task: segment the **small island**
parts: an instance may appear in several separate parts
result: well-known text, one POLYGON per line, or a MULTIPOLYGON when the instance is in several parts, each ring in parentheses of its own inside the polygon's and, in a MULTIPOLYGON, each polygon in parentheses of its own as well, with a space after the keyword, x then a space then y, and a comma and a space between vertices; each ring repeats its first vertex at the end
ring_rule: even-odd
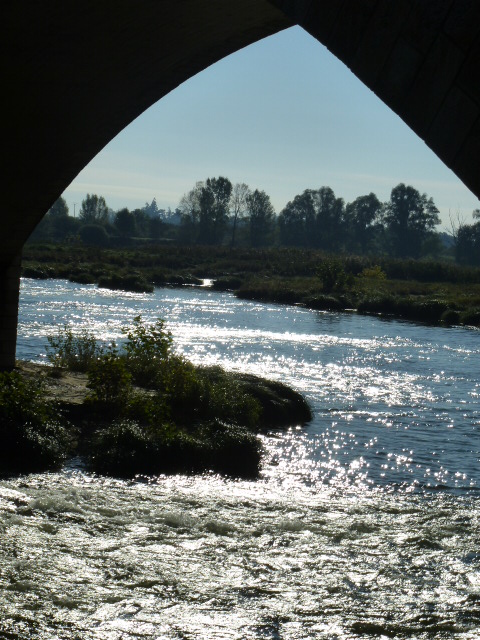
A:
POLYGON ((115 344, 102 345, 88 332, 75 333, 68 327, 49 339, 49 366, 28 362, 18 362, 15 372, 0 374, 0 428, 2 435, 0 462, 3 473, 14 474, 58 468, 69 457, 80 457, 88 470, 118 477, 172 473, 220 473, 235 477, 254 478, 259 474, 263 448, 259 434, 270 430, 305 424, 312 416, 309 405, 301 395, 282 383, 243 373, 228 372, 219 367, 201 367, 194 365, 174 351, 172 334, 167 331, 163 319, 147 326, 139 315, 130 327, 124 330, 125 340, 121 347, 115 344))

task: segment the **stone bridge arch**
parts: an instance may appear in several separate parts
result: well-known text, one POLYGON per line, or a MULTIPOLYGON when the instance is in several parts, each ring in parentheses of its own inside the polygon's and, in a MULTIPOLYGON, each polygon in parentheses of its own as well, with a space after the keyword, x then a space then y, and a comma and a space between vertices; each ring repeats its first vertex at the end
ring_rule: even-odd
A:
POLYGON ((156 101, 197 72, 238 49, 295 24, 299 24, 334 53, 433 149, 476 195, 480 195, 480 169, 475 161, 480 132, 480 4, 475 0, 263 0, 109 0, 82 0, 72 3, 61 0, 4 0, 0 10, 2 29, 3 124, 2 149, 4 159, 0 245, 0 368, 14 366, 17 317, 20 254, 23 244, 43 215, 78 173, 116 134, 156 101))

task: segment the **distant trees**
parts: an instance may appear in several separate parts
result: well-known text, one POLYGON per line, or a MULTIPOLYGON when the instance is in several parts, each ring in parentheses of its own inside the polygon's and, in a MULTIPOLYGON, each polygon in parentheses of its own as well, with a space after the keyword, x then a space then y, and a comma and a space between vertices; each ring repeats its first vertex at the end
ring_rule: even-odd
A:
POLYGON ((289 202, 280 213, 278 219, 280 238, 280 243, 286 246, 309 246, 311 237, 309 233, 313 228, 314 222, 314 212, 309 192, 308 190, 299 195, 295 196, 293 200, 289 202))
POLYGON ((232 184, 228 178, 220 177, 218 178, 208 178, 205 183, 201 188, 199 196, 198 240, 200 244, 220 244, 224 237, 227 225, 229 208, 229 203, 232 191, 232 184))
POLYGON ((351 203, 347 204, 345 210, 345 218, 348 248, 352 251, 363 254, 367 253, 374 245, 375 241, 378 237, 379 228, 381 223, 382 204, 374 193, 366 195, 360 196, 351 203))
POLYGON ((249 217, 250 225, 250 238, 251 246, 255 247, 266 246, 272 243, 272 239, 275 219, 275 212, 268 195, 263 191, 256 190, 252 193, 246 195, 246 199, 247 213, 249 217))
POLYGON ((230 213, 232 221, 232 228, 231 247, 233 248, 235 244, 236 234, 238 222, 242 220, 246 216, 247 206, 247 199, 250 194, 251 196, 251 191, 248 185, 244 183, 237 183, 233 186, 230 201, 230 213))
POLYGON ((334 252, 343 248, 344 244, 344 238, 342 235, 344 228, 344 212, 345 214, 344 202, 342 198, 337 198, 330 187, 322 187, 311 192, 314 214, 314 240, 315 246, 321 249, 334 252))
POLYGON ((440 223, 439 212, 432 199, 425 194, 421 194, 413 187, 401 183, 392 189, 390 201, 386 203, 383 216, 383 221, 393 253, 396 257, 412 257, 416 258, 421 255, 422 247, 429 234, 433 231, 434 227, 440 223))
POLYGON ((197 242, 201 244, 220 244, 223 240, 226 232, 229 219, 230 203, 233 187, 229 179, 224 177, 209 178, 204 182, 197 182, 194 188, 182 197, 179 208, 182 214, 180 236, 183 241, 189 243, 197 242))
POLYGON ((329 251, 337 251, 342 247, 344 240, 342 232, 344 225, 344 202, 342 198, 337 198, 330 187, 322 187, 316 190, 308 189, 301 194, 295 197, 293 201, 289 202, 279 215, 280 242, 292 246, 302 246, 323 249, 329 251))
MULTIPOLYGON (((464 222, 459 220, 457 225, 452 225, 453 229, 453 239, 454 243, 455 259, 457 263, 465 265, 480 266, 480 220, 470 225, 464 222)), ((480 219, 480 210, 476 209, 472 214, 474 219, 480 219)))
POLYGON ((64 240, 69 237, 73 237, 78 230, 79 224, 75 218, 69 216, 69 210, 66 202, 64 198, 60 196, 52 206, 44 219, 44 223, 46 232, 52 239, 59 242, 64 240))
POLYGON ((373 192, 363 195, 346 204, 329 186, 305 190, 293 198, 277 216, 268 194, 260 189, 253 190, 245 183, 232 184, 228 177, 218 176, 198 182, 181 199, 176 211, 159 209, 155 198, 141 208, 130 210, 124 207, 115 213, 108 208, 104 197, 89 193, 82 202, 78 220, 69 216, 67 204, 62 197, 56 201, 32 236, 40 240, 60 240, 77 237, 90 244, 128 244, 149 239, 155 242, 165 236, 171 241, 187 244, 221 245, 263 247, 276 244, 317 249, 332 253, 349 251, 359 254, 386 253, 399 257, 418 257, 450 251, 461 264, 480 264, 480 209, 474 212, 475 223, 469 226, 459 219, 452 234, 451 249, 434 229, 439 222, 438 210, 431 198, 402 182, 392 189, 389 201, 383 204, 373 192), (81 231, 84 226, 93 226, 96 230, 81 231))
POLYGON ((56 219, 65 218, 69 213, 68 205, 63 197, 59 197, 52 206, 47 213, 47 216, 52 220, 56 219))
POLYGON ((360 196, 346 206, 342 198, 338 198, 330 187, 325 186, 316 190, 308 189, 288 203, 278 217, 280 243, 289 246, 304 246, 334 252, 349 250, 358 253, 382 252, 387 251, 399 257, 419 257, 423 251, 437 251, 440 244, 433 233, 434 226, 439 224, 438 210, 431 199, 410 186, 399 184, 392 190, 389 202, 382 204, 374 193, 360 196))
POLYGON ((87 194, 86 198, 82 201, 79 214, 79 218, 84 225, 89 224, 105 225, 108 221, 108 208, 104 198, 95 194, 87 194))
POLYGON ((127 208, 123 208, 118 211, 115 215, 114 220, 114 224, 117 230, 121 236, 126 237, 131 237, 135 234, 136 228, 136 223, 135 216, 127 208))

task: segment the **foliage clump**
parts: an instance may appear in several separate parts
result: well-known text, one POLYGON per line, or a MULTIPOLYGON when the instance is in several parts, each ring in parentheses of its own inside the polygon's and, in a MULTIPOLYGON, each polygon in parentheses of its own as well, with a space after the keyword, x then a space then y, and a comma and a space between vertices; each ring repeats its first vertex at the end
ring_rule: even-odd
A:
POLYGON ((28 379, 17 371, 12 372, 0 372, 0 438, 1 442, 0 453, 0 467, 3 472, 23 472, 43 470, 59 464, 65 459, 69 448, 69 441, 65 427, 59 420, 58 407, 46 399, 45 383, 40 379, 28 379))
POLYGON ((52 365, 59 368, 64 368, 72 371, 87 372, 93 365, 102 352, 102 348, 92 334, 85 330, 75 333, 65 324, 63 328, 57 335, 48 336, 47 356, 52 365))

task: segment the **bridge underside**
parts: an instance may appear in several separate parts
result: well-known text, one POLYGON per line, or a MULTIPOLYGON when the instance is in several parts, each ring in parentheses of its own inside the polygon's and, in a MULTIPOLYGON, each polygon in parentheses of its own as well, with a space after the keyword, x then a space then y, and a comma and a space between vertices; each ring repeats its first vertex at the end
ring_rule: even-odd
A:
POLYGON ((188 78, 232 52, 296 23, 301 25, 345 63, 424 140, 476 195, 480 195, 480 171, 475 157, 480 136, 480 4, 475 0, 260 0, 128 0, 84 0, 73 3, 56 0, 4 0, 1 8, 4 135, 2 141, 4 160, 0 245, 0 368, 13 366, 18 294, 18 262, 23 244, 43 215, 78 173, 110 140, 142 112, 188 78))

